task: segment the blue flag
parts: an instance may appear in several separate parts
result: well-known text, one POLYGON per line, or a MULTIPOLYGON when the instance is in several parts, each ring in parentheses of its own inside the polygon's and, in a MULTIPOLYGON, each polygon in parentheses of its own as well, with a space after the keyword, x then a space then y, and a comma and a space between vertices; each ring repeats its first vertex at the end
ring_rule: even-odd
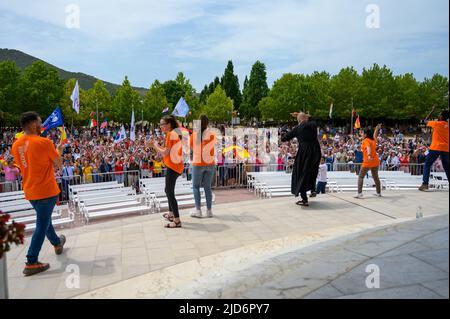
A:
POLYGON ((172 114, 173 116, 180 117, 186 117, 188 114, 190 109, 183 97, 181 97, 176 106, 172 114))
POLYGON ((64 124, 62 113, 60 107, 57 107, 53 112, 46 120, 43 124, 42 127, 44 128, 44 132, 42 133, 46 133, 48 130, 61 126, 65 125, 64 124))

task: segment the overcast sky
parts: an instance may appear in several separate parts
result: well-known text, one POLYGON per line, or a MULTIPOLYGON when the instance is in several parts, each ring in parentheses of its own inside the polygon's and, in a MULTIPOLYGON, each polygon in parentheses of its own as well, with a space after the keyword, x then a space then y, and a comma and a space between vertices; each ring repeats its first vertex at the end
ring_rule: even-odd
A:
POLYGON ((376 63, 389 66, 395 74, 411 72, 420 80, 438 73, 448 76, 449 60, 449 0, 299 0, 295 1, 241 0, 70 0, 0 0, 0 47, 21 50, 66 70, 86 73, 110 82, 120 83, 127 74, 132 84, 148 88, 155 79, 162 81, 174 79, 178 71, 184 72, 198 92, 215 77, 222 74, 228 60, 232 59, 241 84, 256 60, 264 62, 267 68, 269 86, 284 73, 310 73, 316 70, 336 74, 342 67, 353 66, 359 71, 376 63), (379 7, 379 28, 368 28, 366 22, 375 12, 365 12, 370 3, 379 7), (79 28, 68 28, 76 24, 76 12, 69 4, 76 4, 79 9, 79 28))

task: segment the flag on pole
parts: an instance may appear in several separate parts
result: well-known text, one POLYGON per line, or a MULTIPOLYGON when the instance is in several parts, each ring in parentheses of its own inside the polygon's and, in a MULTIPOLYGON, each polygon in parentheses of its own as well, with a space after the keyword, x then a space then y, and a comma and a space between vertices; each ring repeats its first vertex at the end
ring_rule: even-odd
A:
POLYGON ((100 127, 101 129, 105 129, 108 125, 108 122, 106 118, 103 123, 102 123, 100 127))
POLYGON ((68 142, 66 130, 65 130, 64 126, 60 127, 59 126, 60 133, 61 131, 60 143, 62 144, 66 144, 68 142))
POLYGON ((78 80, 77 80, 73 91, 71 97, 71 99, 73 103, 73 109, 77 112, 75 113, 79 114, 80 103, 79 98, 79 91, 78 80))
POLYGON ((95 119, 91 119, 89 123, 89 128, 92 128, 97 126, 97 123, 95 119))
POLYGON ((360 123, 360 119, 359 114, 355 122, 354 129, 360 129, 361 127, 360 123))
POLYGON ((130 132, 130 140, 135 141, 136 137, 135 136, 135 124, 134 109, 132 111, 131 123, 130 132))
POLYGON ((126 139, 126 132, 124 126, 122 125, 120 130, 116 136, 114 140, 115 145, 116 143, 120 143, 122 141, 126 139))
POLYGON ((15 139, 18 139, 25 135, 24 131, 22 131, 20 132, 15 134, 15 139))
POLYGON ((330 104, 329 116, 330 120, 332 118, 333 104, 333 103, 330 104))
POLYGON ((181 97, 176 106, 172 114, 173 116, 180 117, 186 117, 188 114, 190 109, 183 97, 181 97))
POLYGON ((52 113, 45 121, 42 126, 43 128, 43 133, 46 133, 48 130, 64 125, 64 123, 62 113, 60 107, 57 107, 52 113))
POLYGON ((167 107, 163 109, 162 114, 164 114, 165 115, 169 113, 169 107, 167 107))

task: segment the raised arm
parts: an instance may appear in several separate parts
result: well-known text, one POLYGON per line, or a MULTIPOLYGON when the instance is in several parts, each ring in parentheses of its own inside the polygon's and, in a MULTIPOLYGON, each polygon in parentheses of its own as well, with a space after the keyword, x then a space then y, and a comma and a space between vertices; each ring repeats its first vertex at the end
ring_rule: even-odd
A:
POLYGON ((374 140, 377 141, 379 129, 381 128, 381 124, 378 124, 375 129, 374 134, 374 140))
POLYGON ((427 122, 434 112, 436 108, 436 104, 433 104, 431 112, 430 112, 424 120, 425 124, 427 122))

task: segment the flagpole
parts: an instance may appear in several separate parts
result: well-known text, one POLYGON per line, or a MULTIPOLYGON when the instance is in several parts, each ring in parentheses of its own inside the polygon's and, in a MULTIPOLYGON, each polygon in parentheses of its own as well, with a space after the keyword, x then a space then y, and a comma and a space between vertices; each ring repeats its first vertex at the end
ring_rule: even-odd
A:
POLYGON ((353 98, 352 96, 351 102, 352 106, 351 115, 351 135, 353 135, 353 123, 354 111, 353 98))
POLYGON ((96 107, 97 123, 97 139, 99 136, 99 125, 98 127, 99 119, 98 104, 98 99, 96 96, 96 107))

